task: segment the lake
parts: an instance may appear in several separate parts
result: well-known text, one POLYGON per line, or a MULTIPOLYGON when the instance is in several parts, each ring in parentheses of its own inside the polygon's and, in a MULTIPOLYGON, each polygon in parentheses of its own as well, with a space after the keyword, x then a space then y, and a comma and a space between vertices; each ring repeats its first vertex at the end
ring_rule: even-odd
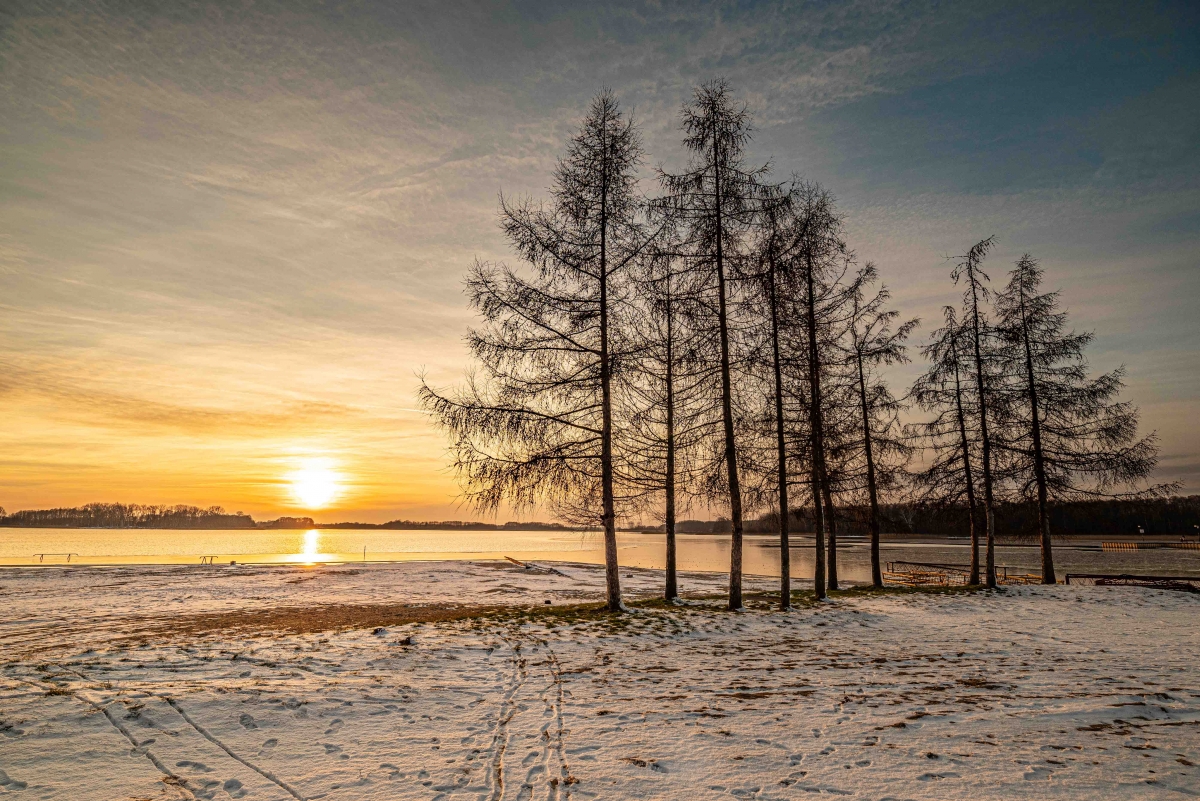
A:
MULTIPOLYGON (((603 564, 603 545, 601 532, 332 529, 294 530, 208 530, 0 528, 0 566, 51 565, 67 562, 96 565, 141 564, 197 564, 204 555, 218 562, 308 563, 364 560, 380 561, 472 560, 509 558, 603 564)), ((1055 559, 1060 578, 1066 573, 1127 573, 1200 576, 1200 551, 1158 550, 1103 552, 1064 544, 1055 546, 1055 559)), ((719 572, 728 571, 730 543, 728 535, 678 535, 679 570, 719 572)), ((925 542, 883 542, 882 560, 967 564, 970 550, 965 541, 930 540, 925 542)), ((618 535, 620 563, 624 566, 660 569, 665 565, 665 543, 663 534, 622 532, 618 535)), ((779 575, 778 537, 750 535, 745 538, 744 569, 748 574, 779 575)), ((870 581, 870 555, 867 543, 846 541, 839 545, 839 575, 844 581, 870 581)), ((998 546, 996 563, 1014 572, 1037 572, 1040 561, 1037 547, 998 546)), ((791 555, 793 577, 812 578, 813 550, 811 537, 794 537, 791 555)))

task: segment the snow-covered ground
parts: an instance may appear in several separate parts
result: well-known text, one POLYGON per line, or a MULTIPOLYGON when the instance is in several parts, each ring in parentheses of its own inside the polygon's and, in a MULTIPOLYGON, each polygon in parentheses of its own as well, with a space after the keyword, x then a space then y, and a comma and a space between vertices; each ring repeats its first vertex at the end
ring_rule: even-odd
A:
MULTIPOLYGON (((860 798, 1180 798, 1200 796, 1200 596, 1136 588, 1056 587, 1009 588, 1001 593, 855 595, 781 614, 756 601, 739 614, 698 599, 676 608, 642 608, 616 618, 561 607, 602 597, 602 573, 585 565, 556 565, 559 573, 494 563, 457 562, 303 568, 151 568, 0 570, 0 795, 53 799, 245 798, 250 799, 793 799, 819 793, 860 798)), ((623 570, 623 582, 635 597, 656 593, 661 573, 623 570)), ((687 575, 682 588, 699 595, 723 592, 725 577, 687 575)), ((774 580, 750 580, 750 589, 771 590, 774 580)))

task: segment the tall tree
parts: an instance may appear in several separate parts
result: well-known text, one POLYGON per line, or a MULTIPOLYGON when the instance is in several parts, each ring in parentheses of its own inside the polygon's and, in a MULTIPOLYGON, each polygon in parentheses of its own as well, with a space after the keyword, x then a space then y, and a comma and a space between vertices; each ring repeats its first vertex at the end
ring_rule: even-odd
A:
POLYGON ((830 343, 836 339, 839 322, 844 325, 846 303, 854 292, 841 280, 853 263, 853 255, 845 243, 842 217, 837 213, 832 195, 816 184, 800 182, 792 185, 792 204, 795 209, 796 294, 803 335, 803 343, 790 361, 800 369, 798 378, 806 394, 803 403, 807 417, 807 456, 812 494, 815 548, 814 588, 818 599, 826 596, 827 569, 825 543, 829 504, 825 494, 829 481, 826 461, 824 412, 828 399, 822 385, 824 374, 828 371, 830 343))
POLYGON ((1009 413, 998 439, 1011 458, 1010 470, 1022 497, 1036 496, 1043 584, 1056 583, 1048 510, 1049 501, 1101 497, 1116 488, 1129 488, 1134 496, 1169 491, 1170 485, 1138 490, 1133 488, 1148 477, 1158 462, 1155 434, 1137 438, 1138 411, 1133 405, 1116 399, 1122 387, 1123 368, 1095 378, 1090 377, 1084 351, 1094 335, 1067 330, 1067 313, 1061 309, 1059 292, 1041 292, 1044 271, 1033 257, 1026 253, 1016 263, 1006 288, 996 296, 997 323, 1006 345, 1006 374, 1012 378, 1011 393, 1017 402, 1005 405, 1009 413))
MULTIPOLYGON (((883 584, 880 560, 880 535, 881 523, 879 499, 880 474, 890 478, 889 457, 897 455, 907 458, 909 449, 903 440, 892 435, 898 424, 897 418, 901 405, 891 392, 879 372, 881 368, 907 362, 906 340, 920 322, 914 318, 893 327, 899 316, 899 311, 887 308, 891 295, 886 286, 880 286, 872 297, 867 298, 862 290, 855 294, 853 301, 853 314, 849 332, 850 360, 856 374, 861 424, 861 453, 865 469, 873 587, 881 588, 883 584)), ((860 286, 864 289, 874 281, 877 274, 872 264, 868 264, 861 274, 860 286)))
POLYGON ((731 281, 740 276, 744 255, 742 241, 759 205, 761 171, 745 167, 744 149, 751 136, 750 117, 747 106, 734 100, 725 81, 717 80, 700 86, 682 110, 685 149, 692 155, 685 171, 677 175, 659 171, 666 195, 658 203, 675 215, 687 231, 693 267, 710 275, 717 295, 716 321, 718 330, 720 386, 725 469, 732 532, 729 601, 730 609, 742 608, 742 559, 743 515, 733 397, 731 339, 731 281))
POLYGON ((922 354, 930 365, 914 384, 910 396, 916 405, 935 416, 931 420, 912 424, 908 427, 914 437, 924 442, 930 455, 927 466, 915 476, 921 491, 920 499, 941 507, 953 507, 965 501, 971 546, 970 585, 980 584, 980 566, 978 512, 973 455, 977 450, 978 437, 972 421, 977 420, 969 350, 969 333, 953 307, 945 306, 943 327, 934 331, 928 344, 922 348, 922 354))
POLYGON ((507 266, 477 262, 466 281, 471 303, 484 319, 484 326, 470 332, 468 342, 478 365, 463 389, 443 395, 422 383, 422 401, 450 435, 454 464, 468 501, 481 510, 495 511, 505 500, 520 509, 550 500, 563 516, 601 521, 604 529, 607 608, 621 610, 615 527, 613 381, 623 367, 624 345, 614 318, 622 312, 630 267, 645 247, 646 235, 640 221, 636 173, 642 153, 638 131, 622 114, 614 95, 605 89, 597 97, 555 171, 550 203, 501 199, 501 225, 511 246, 526 265, 521 273, 507 266))
POLYGON ((989 299, 988 276, 981 268, 981 264, 994 245, 994 237, 989 237, 975 244, 954 268, 951 275, 955 283, 964 282, 964 315, 968 328, 973 359, 972 365, 978 402, 978 427, 981 446, 986 536, 986 586, 993 588, 997 586, 995 567, 995 549, 994 484, 992 442, 988 424, 988 412, 993 400, 986 377, 987 373, 995 367, 995 335, 981 305, 989 299))
POLYGON ((785 329, 792 318, 789 294, 795 279, 791 269, 795 265, 796 229, 793 206, 789 195, 776 191, 769 192, 762 210, 762 235, 757 252, 760 261, 758 272, 769 324, 767 347, 770 373, 769 392, 773 407, 768 414, 772 421, 775 444, 775 491, 780 542, 780 609, 791 609, 790 527, 787 431, 787 421, 784 408, 783 356, 786 346, 785 329))
POLYGON ((666 538, 664 599, 671 601, 678 598, 676 524, 678 513, 695 482, 692 456, 700 439, 708 432, 700 389, 710 380, 701 367, 702 359, 697 356, 697 331, 688 323, 698 317, 693 308, 700 295, 695 275, 686 269, 679 254, 679 245, 667 220, 659 226, 659 237, 641 261, 636 280, 639 311, 628 324, 635 343, 630 379, 622 383, 622 402, 628 429, 623 439, 624 448, 619 460, 635 492, 663 521, 666 538), (655 508, 661 500, 661 514, 655 508))

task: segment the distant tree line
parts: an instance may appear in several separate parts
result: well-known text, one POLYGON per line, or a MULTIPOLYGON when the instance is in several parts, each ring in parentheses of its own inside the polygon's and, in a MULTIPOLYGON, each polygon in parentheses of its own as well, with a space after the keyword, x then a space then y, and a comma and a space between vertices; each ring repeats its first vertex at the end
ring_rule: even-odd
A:
POLYGON ((77 507, 19 511, 9 515, 0 516, 0 526, 13 527, 78 528, 173 528, 194 529, 217 528, 255 528, 255 522, 248 514, 228 514, 220 505, 206 508, 183 505, 174 506, 112 503, 92 503, 77 507))
POLYGON ((699 86, 679 114, 684 167, 678 173, 656 168, 646 192, 640 131, 607 89, 598 94, 554 170, 547 200, 500 196, 500 224, 515 257, 513 264, 476 261, 466 279, 467 295, 481 322, 467 334, 473 365, 461 387, 444 389, 422 384, 421 401, 449 436, 452 460, 467 502, 478 510, 550 508, 560 520, 604 529, 608 607, 622 609, 616 539, 617 520, 650 515, 662 521, 666 539, 665 598, 676 599, 676 520, 693 506, 721 510, 731 537, 729 607, 742 607, 742 538, 755 516, 772 515, 780 541, 780 606, 790 606, 790 535, 793 525, 814 535, 816 596, 838 587, 838 533, 864 529, 871 537, 873 584, 882 586, 878 537, 897 509, 971 538, 971 583, 996 584, 994 548, 998 525, 1015 526, 1041 544, 1043 582, 1055 582, 1051 536, 1086 499, 1161 497, 1175 486, 1145 484, 1157 464, 1156 440, 1137 433, 1137 409, 1119 399, 1123 372, 1092 376, 1083 353, 1092 334, 1071 332, 1057 294, 1042 289, 1043 268, 1028 254, 1016 263, 1004 288, 994 291, 983 265, 996 240, 986 237, 953 262, 949 273, 963 295, 920 350, 928 367, 911 391, 895 391, 887 380, 888 367, 909 361, 908 343, 919 321, 900 317, 874 263, 860 263, 849 244, 846 221, 829 190, 798 176, 781 179, 746 156, 753 130, 750 112, 720 80, 699 86))
POLYGON ((0 506, 0 527, 69 528, 151 528, 174 529, 309 529, 318 527, 332 529, 441 530, 542 530, 559 531, 580 529, 555 522, 509 522, 501 524, 472 521, 421 521, 395 520, 378 524, 354 522, 319 524, 310 517, 282 517, 272 520, 256 521, 249 515, 242 513, 228 514, 220 505, 204 508, 182 505, 173 506, 111 503, 93 503, 78 507, 19 511, 9 516, 0 506))

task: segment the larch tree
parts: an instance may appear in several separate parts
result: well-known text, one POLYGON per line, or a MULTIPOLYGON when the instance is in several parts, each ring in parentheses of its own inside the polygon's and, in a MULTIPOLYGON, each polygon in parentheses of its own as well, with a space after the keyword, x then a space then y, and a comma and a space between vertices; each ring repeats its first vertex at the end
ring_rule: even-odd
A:
POLYGON ((618 321, 625 308, 631 266, 647 246, 636 179, 642 152, 637 128, 622 113, 611 91, 599 93, 556 169, 549 202, 501 200, 501 227, 524 269, 477 261, 466 281, 471 304, 483 318, 483 325, 468 334, 468 344, 477 364, 463 388, 443 394, 422 383, 421 401, 450 436, 453 462, 467 501, 477 509, 493 513, 505 502, 519 509, 550 501, 563 518, 603 524, 607 606, 612 611, 622 610, 615 529, 613 382, 623 372, 627 346, 618 321))
POLYGON ((1139 437, 1137 408, 1117 399, 1123 384, 1123 368, 1091 378, 1084 352, 1094 335, 1067 330, 1067 313, 1061 308, 1059 292, 1042 292, 1043 270, 1034 258, 1026 253, 1017 261, 1005 289, 996 295, 997 326, 1005 341, 1005 368, 1011 400, 998 440, 1010 458, 1006 468, 1022 498, 1035 498, 1043 584, 1056 583, 1048 510, 1050 500, 1075 500, 1105 496, 1123 488, 1125 496, 1167 493, 1174 485, 1138 488, 1158 465, 1155 434, 1139 437))
POLYGON ((951 277, 955 283, 965 283, 963 299, 963 315, 969 337, 973 376, 977 399, 978 428, 981 447, 983 502, 986 535, 985 564, 985 583, 990 589, 997 586, 995 566, 995 482, 991 433, 989 429, 989 409, 995 406, 999 399, 994 396, 994 384, 989 384, 988 374, 996 368, 997 350, 996 333, 990 323, 982 306, 990 297, 988 286, 989 277, 981 268, 982 262, 995 243, 994 237, 989 237, 974 245, 952 270, 951 277))
POLYGON ((968 328, 959 320, 955 308, 947 306, 943 309, 944 325, 932 333, 930 340, 921 350, 928 363, 927 369, 916 381, 910 392, 910 398, 917 406, 933 415, 932 419, 908 425, 910 437, 924 445, 927 463, 915 476, 919 501, 949 508, 965 503, 971 548, 969 585, 980 584, 980 528, 978 524, 977 475, 978 436, 975 426, 977 402, 974 386, 968 328))
POLYGON ((622 383, 622 402, 628 427, 619 459, 640 508, 648 508, 663 520, 666 542, 664 598, 671 602, 678 597, 676 526, 678 512, 687 502, 695 482, 693 453, 706 432, 702 390, 709 378, 697 353, 697 333, 691 322, 698 318, 693 308, 701 294, 696 275, 685 268, 678 243, 668 222, 659 226, 658 238, 642 259, 635 280, 639 311, 629 323, 633 342, 630 379, 622 383), (655 508, 661 500, 661 515, 655 508))
POLYGON ((743 527, 742 489, 739 480, 733 377, 732 324, 734 281, 742 276, 745 255, 743 241, 760 205, 760 180, 764 170, 746 168, 744 150, 751 136, 750 115, 746 105, 733 100, 726 82, 718 80, 700 86, 682 110, 683 145, 692 158, 682 174, 659 173, 665 193, 656 205, 679 221, 690 250, 689 266, 707 276, 716 296, 715 320, 718 347, 725 486, 727 490, 732 533, 729 593, 729 608, 742 608, 742 561, 743 527))
POLYGON ((822 385, 833 357, 830 351, 846 318, 845 309, 852 292, 842 279, 849 271, 854 259, 845 241, 843 220, 836 210, 833 197, 828 191, 813 183, 797 182, 791 189, 795 234, 795 288, 802 340, 792 351, 788 361, 797 390, 805 395, 801 401, 807 418, 805 452, 812 494, 815 547, 814 587, 818 598, 825 598, 827 577, 826 542, 829 479, 826 460, 824 411, 830 400, 822 385))
POLYGON ((860 291, 854 296, 852 319, 848 334, 849 360, 856 377, 861 425, 859 436, 867 499, 873 586, 880 589, 883 585, 880 557, 881 520, 879 498, 880 484, 892 486, 896 471, 894 462, 907 462, 911 449, 898 432, 901 403, 895 398, 881 374, 882 368, 908 362, 906 341, 919 322, 915 317, 896 325, 900 312, 887 307, 892 296, 886 286, 881 285, 872 297, 866 297, 864 291, 876 278, 875 268, 869 263, 861 274, 860 291))

